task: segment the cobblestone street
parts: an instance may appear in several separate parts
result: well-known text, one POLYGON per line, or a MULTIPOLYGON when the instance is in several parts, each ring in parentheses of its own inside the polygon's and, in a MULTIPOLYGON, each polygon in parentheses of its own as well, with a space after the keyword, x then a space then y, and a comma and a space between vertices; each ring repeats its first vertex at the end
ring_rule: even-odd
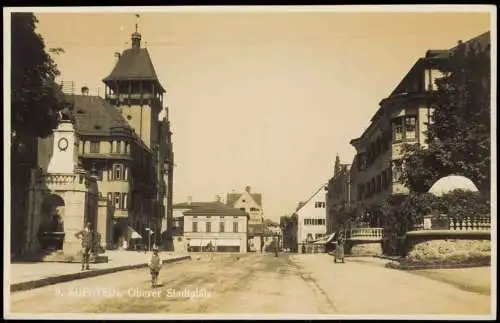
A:
POLYGON ((362 314, 446 314, 450 315, 471 314, 489 314, 491 299, 488 295, 463 290, 451 284, 406 272, 384 268, 382 260, 357 261, 348 258, 346 264, 333 264, 330 257, 324 254, 306 255, 292 255, 282 254, 277 258, 270 254, 257 255, 216 254, 200 256, 193 255, 193 259, 165 265, 160 275, 161 286, 155 289, 150 288, 149 273, 146 269, 134 270, 74 281, 11 294, 11 312, 28 314, 37 313, 146 313, 185 314, 362 314))

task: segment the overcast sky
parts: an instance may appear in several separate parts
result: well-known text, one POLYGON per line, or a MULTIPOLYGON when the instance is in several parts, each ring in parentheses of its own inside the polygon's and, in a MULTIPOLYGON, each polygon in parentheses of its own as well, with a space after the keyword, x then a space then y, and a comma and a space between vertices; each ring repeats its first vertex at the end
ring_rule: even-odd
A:
MULTIPOLYGON (((142 44, 148 48, 160 81, 167 90, 166 100, 170 108, 176 166, 174 176, 174 202, 184 202, 189 195, 196 201, 212 201, 216 195, 241 190, 249 184, 254 192, 263 193, 264 217, 276 220, 282 215, 290 214, 301 200, 305 200, 332 176, 335 157, 338 153, 342 162, 351 163, 356 151, 348 142, 361 135, 378 107, 378 103, 392 91, 418 58, 423 56, 428 49, 445 49, 455 46, 458 40, 468 40, 490 29, 490 13, 400 13, 296 12, 277 11, 273 12, 186 12, 140 13, 139 31, 142 35, 142 44)), ((113 68, 115 52, 120 52, 129 46, 136 19, 133 11, 124 13, 38 13, 38 31, 44 37, 47 47, 62 47, 66 52, 55 58, 64 80, 75 82, 77 89, 88 85, 91 94, 104 93, 103 79, 113 68)))

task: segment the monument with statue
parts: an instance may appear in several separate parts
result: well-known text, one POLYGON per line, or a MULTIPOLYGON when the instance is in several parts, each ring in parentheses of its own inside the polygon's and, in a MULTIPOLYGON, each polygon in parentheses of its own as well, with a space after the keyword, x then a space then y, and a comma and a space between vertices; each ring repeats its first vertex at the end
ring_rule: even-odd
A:
POLYGON ((104 249, 100 247, 99 234, 97 229, 98 214, 108 211, 99 209, 109 206, 98 192, 97 177, 80 167, 78 161, 78 141, 71 115, 67 110, 59 114, 59 123, 53 134, 52 152, 46 171, 39 170, 32 170, 30 183, 28 212, 25 230, 26 237, 23 254, 41 254, 44 261, 80 262, 82 254, 81 240, 77 237, 77 233, 83 229, 86 223, 91 222, 93 230, 94 244, 92 262, 107 262, 107 257, 99 254, 104 253, 104 249))

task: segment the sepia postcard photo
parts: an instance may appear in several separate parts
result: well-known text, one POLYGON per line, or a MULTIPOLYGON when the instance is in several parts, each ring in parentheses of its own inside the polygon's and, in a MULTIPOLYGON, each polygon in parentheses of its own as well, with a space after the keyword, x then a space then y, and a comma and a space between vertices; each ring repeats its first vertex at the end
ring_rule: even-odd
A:
POLYGON ((495 5, 354 5, 310 6, 4 7, 4 317, 15 319, 334 319, 448 319, 471 320, 496 318, 496 100, 497 14, 495 5))

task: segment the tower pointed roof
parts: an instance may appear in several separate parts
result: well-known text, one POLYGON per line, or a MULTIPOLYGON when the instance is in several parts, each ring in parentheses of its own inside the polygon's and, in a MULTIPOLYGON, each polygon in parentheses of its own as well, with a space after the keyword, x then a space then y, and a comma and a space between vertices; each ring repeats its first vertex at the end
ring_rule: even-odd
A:
POLYGON ((165 91, 158 78, 148 51, 146 48, 141 48, 141 34, 138 32, 136 24, 136 30, 131 36, 131 48, 125 49, 119 58, 110 74, 102 81, 107 84, 117 81, 137 80, 150 81, 155 82, 161 92, 165 92, 165 91))

